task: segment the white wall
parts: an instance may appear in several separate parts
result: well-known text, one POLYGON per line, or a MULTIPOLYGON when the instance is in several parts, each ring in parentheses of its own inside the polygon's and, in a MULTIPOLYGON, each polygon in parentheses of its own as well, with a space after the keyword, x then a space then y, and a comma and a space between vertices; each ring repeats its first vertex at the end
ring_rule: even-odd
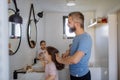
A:
MULTIPOLYGON (((10 80, 12 80, 13 74, 13 72, 14 70, 22 68, 28 64, 32 64, 32 62, 34 58, 36 50, 37 49, 31 49, 28 44, 27 39, 27 24, 29 15, 30 5, 32 2, 31 0, 30 1, 26 0, 17 0, 17 4, 19 9, 20 9, 20 13, 23 19, 22 30, 22 38, 20 47, 17 53, 9 57, 10 58, 9 62, 10 60, 10 80)), ((37 38, 38 42, 37 40, 38 45, 36 46, 39 46, 40 39, 41 41, 43 38, 43 33, 44 29, 43 24, 43 19, 40 19, 39 23, 37 23, 38 35, 38 40, 37 38)), ((14 9, 14 6, 12 2, 10 5, 9 3, 9 7, 14 9)), ((39 11, 43 10, 42 9, 38 7, 37 10, 39 11)), ((36 7, 34 4, 34 6, 36 12, 36 7)))
POLYGON ((108 16, 108 14, 115 12, 120 9, 120 4, 119 6, 120 2, 119 0, 114 1, 114 0, 111 1, 109 0, 109 2, 105 3, 107 2, 101 3, 105 6, 97 6, 96 11, 96 17, 99 17, 108 16))
POLYGON ((100 24, 96 26, 95 33, 95 57, 96 65, 100 67, 108 67, 108 63, 107 65, 108 61, 108 26, 109 28, 108 24, 100 24))
POLYGON ((115 14, 110 14, 108 15, 109 27, 109 80, 118 80, 118 77, 117 70, 118 72, 117 65, 118 67, 117 63, 118 65, 117 60, 117 15, 115 14))
POLYGON ((108 32, 109 28, 108 24, 98 24, 95 28, 95 64, 97 67, 101 67, 101 80, 108 80, 108 71, 109 73, 108 68, 108 55, 109 57, 108 48, 108 32))
POLYGON ((44 31, 45 35, 45 39, 47 43, 47 45, 53 46, 57 48, 58 48, 61 53, 66 51, 66 49, 67 49, 69 44, 72 43, 72 39, 66 40, 68 39, 63 39, 63 16, 66 15, 67 15, 67 14, 55 12, 49 12, 45 13, 45 33, 44 31))

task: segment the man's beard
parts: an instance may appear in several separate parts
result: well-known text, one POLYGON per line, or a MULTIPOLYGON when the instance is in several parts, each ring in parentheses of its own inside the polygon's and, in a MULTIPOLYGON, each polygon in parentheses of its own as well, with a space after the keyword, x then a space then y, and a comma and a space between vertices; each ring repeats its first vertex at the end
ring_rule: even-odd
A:
POLYGON ((73 28, 69 28, 69 32, 72 33, 76 31, 76 28, 74 26, 73 28))

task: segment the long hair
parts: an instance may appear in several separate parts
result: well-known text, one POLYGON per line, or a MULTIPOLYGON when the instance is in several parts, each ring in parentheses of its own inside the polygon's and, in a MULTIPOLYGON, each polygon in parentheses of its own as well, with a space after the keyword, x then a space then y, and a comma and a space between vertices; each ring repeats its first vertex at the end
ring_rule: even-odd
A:
POLYGON ((49 55, 51 55, 51 58, 54 63, 55 63, 56 67, 58 70, 62 70, 65 66, 65 65, 57 62, 56 58, 56 54, 60 53, 59 52, 57 49, 51 46, 49 46, 45 49, 47 49, 49 55))

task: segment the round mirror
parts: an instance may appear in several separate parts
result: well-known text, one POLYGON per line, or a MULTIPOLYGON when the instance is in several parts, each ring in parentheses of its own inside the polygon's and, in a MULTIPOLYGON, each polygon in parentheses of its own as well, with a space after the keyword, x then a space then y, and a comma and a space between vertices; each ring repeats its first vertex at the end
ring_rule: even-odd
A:
MULTIPOLYGON (((15 54, 18 50, 20 46, 21 40, 21 32, 22 28, 21 30, 21 24, 19 23, 9 22, 9 45, 8 43, 9 51, 9 55, 11 55, 15 54)), ((7 16, 10 16, 16 13, 15 12, 13 9, 9 9, 8 12, 9 15, 7 16)))
POLYGON ((37 38, 37 30, 35 17, 34 8, 32 3, 31 6, 29 16, 28 24, 27 29, 27 33, 28 43, 30 47, 30 48, 34 48, 36 46, 37 38))
POLYGON ((9 48, 9 55, 13 55, 14 54, 18 51, 21 41, 21 25, 16 23, 13 23, 9 22, 9 46, 8 44, 9 48))

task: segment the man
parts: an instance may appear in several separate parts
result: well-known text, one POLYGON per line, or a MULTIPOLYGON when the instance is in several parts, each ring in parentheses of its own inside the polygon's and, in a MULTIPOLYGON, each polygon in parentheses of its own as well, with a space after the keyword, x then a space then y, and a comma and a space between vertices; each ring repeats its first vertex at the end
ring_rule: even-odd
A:
POLYGON ((56 55, 56 60, 60 63, 65 64, 69 64, 70 76, 71 80, 91 80, 91 77, 90 72, 88 66, 89 59, 91 54, 92 41, 90 35, 84 31, 84 15, 80 12, 73 12, 69 14, 68 19, 68 25, 70 29, 71 32, 75 32, 76 35, 74 39, 73 40, 72 46, 71 47, 69 52, 68 50, 65 54, 64 52, 62 59, 59 55, 56 55))

